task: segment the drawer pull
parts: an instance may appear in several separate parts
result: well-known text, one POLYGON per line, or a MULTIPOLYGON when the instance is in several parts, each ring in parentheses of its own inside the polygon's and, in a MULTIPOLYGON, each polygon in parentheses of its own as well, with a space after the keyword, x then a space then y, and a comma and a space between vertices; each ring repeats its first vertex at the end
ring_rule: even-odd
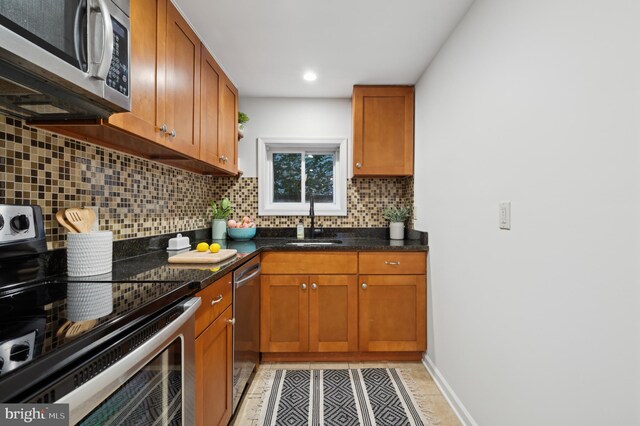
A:
POLYGON ((400 265, 400 261, 385 261, 384 263, 387 265, 400 265))
POLYGON ((214 298, 211 302, 211 306, 212 306, 222 301, 223 299, 223 295, 221 294, 217 296, 215 300, 214 298))
POLYGON ((368 286, 367 285, 366 283, 362 283, 362 289, 365 289, 366 290, 368 286))

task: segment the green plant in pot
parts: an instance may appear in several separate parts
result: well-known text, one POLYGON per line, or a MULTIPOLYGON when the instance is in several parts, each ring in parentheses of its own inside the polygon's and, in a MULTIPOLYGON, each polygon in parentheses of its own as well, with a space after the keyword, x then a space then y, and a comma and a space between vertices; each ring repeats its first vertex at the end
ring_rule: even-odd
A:
POLYGON ((403 240, 404 238, 404 230, 405 222, 410 216, 410 207, 405 207, 389 206, 384 208, 382 214, 383 218, 390 221, 390 239, 403 240))
POLYGON ((238 114, 238 135, 239 139, 243 137, 244 135, 245 125, 250 119, 247 114, 239 111, 238 114))
POLYGON ((210 202, 212 213, 213 222, 212 225, 212 239, 215 240, 226 239, 227 235, 226 228, 226 222, 233 212, 230 200, 228 198, 224 198, 218 203, 213 200, 210 202))

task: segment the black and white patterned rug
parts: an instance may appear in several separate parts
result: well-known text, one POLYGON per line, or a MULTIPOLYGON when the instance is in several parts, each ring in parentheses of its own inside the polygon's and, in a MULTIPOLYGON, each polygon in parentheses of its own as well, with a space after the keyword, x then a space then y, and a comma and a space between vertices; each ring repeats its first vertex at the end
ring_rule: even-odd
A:
POLYGON ((364 369, 307 370, 276 370, 270 379, 269 387, 258 424, 262 426, 423 426, 430 424, 419 410, 412 393, 397 370, 393 368, 366 368, 364 369))

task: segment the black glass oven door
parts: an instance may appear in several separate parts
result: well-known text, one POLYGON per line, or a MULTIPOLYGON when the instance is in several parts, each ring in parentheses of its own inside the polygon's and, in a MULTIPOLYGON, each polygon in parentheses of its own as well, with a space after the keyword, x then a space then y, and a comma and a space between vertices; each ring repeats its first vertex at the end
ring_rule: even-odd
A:
POLYGON ((155 425, 162 426, 183 424, 183 377, 182 340, 178 338, 134 375, 83 419, 77 424, 86 426, 121 425, 155 425))
POLYGON ((87 0, 40 0, 36 1, 14 0, 1 0, 0 5, 0 24, 82 71, 86 72, 88 67, 87 60, 87 0))

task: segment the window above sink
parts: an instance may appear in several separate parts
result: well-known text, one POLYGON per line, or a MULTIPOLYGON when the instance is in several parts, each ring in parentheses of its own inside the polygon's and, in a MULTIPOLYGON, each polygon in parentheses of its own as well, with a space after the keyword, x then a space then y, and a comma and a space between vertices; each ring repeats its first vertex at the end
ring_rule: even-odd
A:
POLYGON ((259 215, 308 215, 311 195, 315 197, 315 214, 319 216, 346 216, 347 156, 347 138, 318 139, 298 138, 258 138, 259 215))

